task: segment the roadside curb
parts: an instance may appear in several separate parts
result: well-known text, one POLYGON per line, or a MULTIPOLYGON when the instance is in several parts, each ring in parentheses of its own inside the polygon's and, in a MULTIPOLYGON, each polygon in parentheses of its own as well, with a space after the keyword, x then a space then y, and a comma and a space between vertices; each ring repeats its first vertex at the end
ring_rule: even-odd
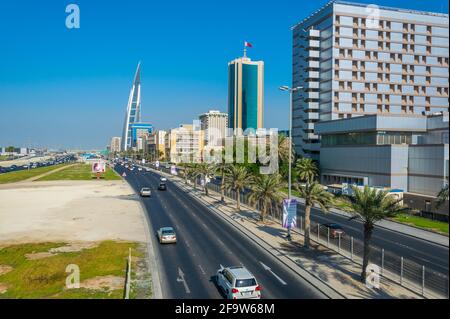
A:
MULTIPOLYGON (((231 218, 199 197, 190 195, 195 200, 232 226, 238 230, 251 241, 257 244, 281 263, 299 276, 330 299, 346 299, 345 296, 323 281, 300 266, 288 256, 287 256, 281 251, 265 241, 257 237, 252 237, 247 234, 248 230, 243 226, 237 223, 231 218)), ((172 182, 176 183, 176 186, 185 191, 188 190, 185 186, 180 184, 180 182, 173 179, 174 176, 160 171, 151 170, 157 173, 172 177, 172 182)))
MULTIPOLYGON (((146 242, 148 257, 148 266, 151 274, 152 288, 152 299, 163 299, 162 287, 161 280, 159 274, 159 266, 158 268, 160 258, 158 252, 154 248, 154 236, 151 236, 151 229, 153 229, 149 216, 146 214, 146 210, 143 203, 141 198, 139 197, 138 201, 140 206, 141 212, 141 216, 144 221, 145 235, 147 239, 147 244, 146 242)), ((123 180, 130 188, 137 197, 138 195, 134 191, 130 184, 124 179, 123 180)))

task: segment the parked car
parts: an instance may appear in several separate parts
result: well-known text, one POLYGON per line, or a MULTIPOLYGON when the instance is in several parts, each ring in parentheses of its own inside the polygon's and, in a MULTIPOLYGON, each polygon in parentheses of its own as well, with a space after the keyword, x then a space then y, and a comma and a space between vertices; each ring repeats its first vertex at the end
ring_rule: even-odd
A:
POLYGON ((141 189, 140 192, 141 197, 150 197, 151 195, 151 189, 147 187, 145 187, 141 189))
POLYGON ((166 191, 167 189, 167 185, 164 183, 160 183, 158 187, 158 190, 162 191, 166 191))
POLYGON ((159 242, 162 244, 172 243, 176 243, 177 241, 177 239, 175 231, 172 227, 162 227, 164 228, 160 228, 157 233, 158 235, 159 242))
POLYGON ((342 227, 338 224, 332 223, 324 224, 324 226, 330 230, 330 237, 333 238, 337 238, 341 237, 341 238, 345 236, 345 233, 342 227))
POLYGON ((261 299, 261 288, 258 283, 256 279, 245 267, 241 266, 236 267, 228 267, 222 268, 217 271, 216 280, 217 285, 222 291, 227 299, 261 299))

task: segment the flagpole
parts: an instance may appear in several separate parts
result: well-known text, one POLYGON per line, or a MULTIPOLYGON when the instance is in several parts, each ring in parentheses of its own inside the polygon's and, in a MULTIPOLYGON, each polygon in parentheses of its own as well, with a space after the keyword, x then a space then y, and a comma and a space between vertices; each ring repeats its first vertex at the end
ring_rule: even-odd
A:
POLYGON ((248 57, 246 55, 247 50, 246 47, 247 47, 245 41, 244 44, 244 58, 248 57))

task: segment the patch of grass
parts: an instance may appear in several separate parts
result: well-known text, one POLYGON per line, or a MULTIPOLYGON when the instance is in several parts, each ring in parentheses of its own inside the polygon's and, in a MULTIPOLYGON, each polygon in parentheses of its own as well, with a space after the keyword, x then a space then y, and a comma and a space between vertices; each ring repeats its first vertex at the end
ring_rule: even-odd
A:
POLYGON ((32 169, 5 173, 0 175, 0 184, 3 184, 17 182, 21 181, 40 175, 51 171, 61 167, 69 165, 70 164, 61 164, 59 165, 49 166, 32 169))
MULTIPOLYGON (((80 164, 75 165, 43 177, 36 181, 44 181, 65 180, 89 180, 96 179, 95 175, 91 173, 91 165, 87 164, 80 164)), ((108 167, 107 167, 106 171, 103 175, 101 179, 104 180, 120 180, 121 178, 117 173, 108 167)))
MULTIPOLYGON (((7 290, 0 298, 119 298, 123 298, 124 288, 111 291, 106 290, 78 289, 65 289, 66 279, 69 274, 64 271, 69 264, 79 265, 80 273, 80 282, 99 276, 117 276, 125 278, 126 264, 130 247, 134 257, 142 258, 142 254, 138 248, 138 244, 122 242, 104 241, 96 247, 75 252, 69 252, 59 253, 49 257, 35 260, 29 260, 24 256, 31 253, 46 252, 52 248, 65 246, 65 243, 47 243, 14 245, 0 249, 0 265, 7 265, 13 267, 11 271, 0 276, 0 283, 8 286, 7 290)), ((135 268, 136 260, 131 267, 135 268)))
POLYGON ((395 221, 428 230, 448 235, 449 233, 449 223, 438 221, 432 220, 427 218, 406 214, 401 214, 391 219, 395 221))

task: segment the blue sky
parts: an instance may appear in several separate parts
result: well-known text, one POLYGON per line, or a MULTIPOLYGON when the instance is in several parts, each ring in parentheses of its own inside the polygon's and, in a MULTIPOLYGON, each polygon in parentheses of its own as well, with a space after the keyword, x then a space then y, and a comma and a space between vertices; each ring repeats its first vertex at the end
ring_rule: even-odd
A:
MULTIPOLYGON (((241 55, 243 41, 247 40, 255 46, 248 52, 251 58, 265 60, 265 126, 283 129, 288 125, 288 97, 276 89, 281 85, 291 83, 291 26, 328 2, 324 0, 308 1, 292 0, 264 1, 194 1, 148 1, 140 0, 118 1, 82 0, 60 1, 0 1, 0 145, 14 145, 81 148, 103 148, 112 136, 120 136, 125 109, 132 80, 138 60, 142 60, 142 96, 143 120, 153 123, 156 128, 167 129, 192 120, 209 109, 227 110, 227 62, 241 55), (70 30, 65 27, 65 7, 70 3, 78 3, 81 13, 81 29, 70 30)), ((378 0, 361 2, 414 9, 448 13, 448 2, 441 0, 402 0, 394 1, 378 0)))

